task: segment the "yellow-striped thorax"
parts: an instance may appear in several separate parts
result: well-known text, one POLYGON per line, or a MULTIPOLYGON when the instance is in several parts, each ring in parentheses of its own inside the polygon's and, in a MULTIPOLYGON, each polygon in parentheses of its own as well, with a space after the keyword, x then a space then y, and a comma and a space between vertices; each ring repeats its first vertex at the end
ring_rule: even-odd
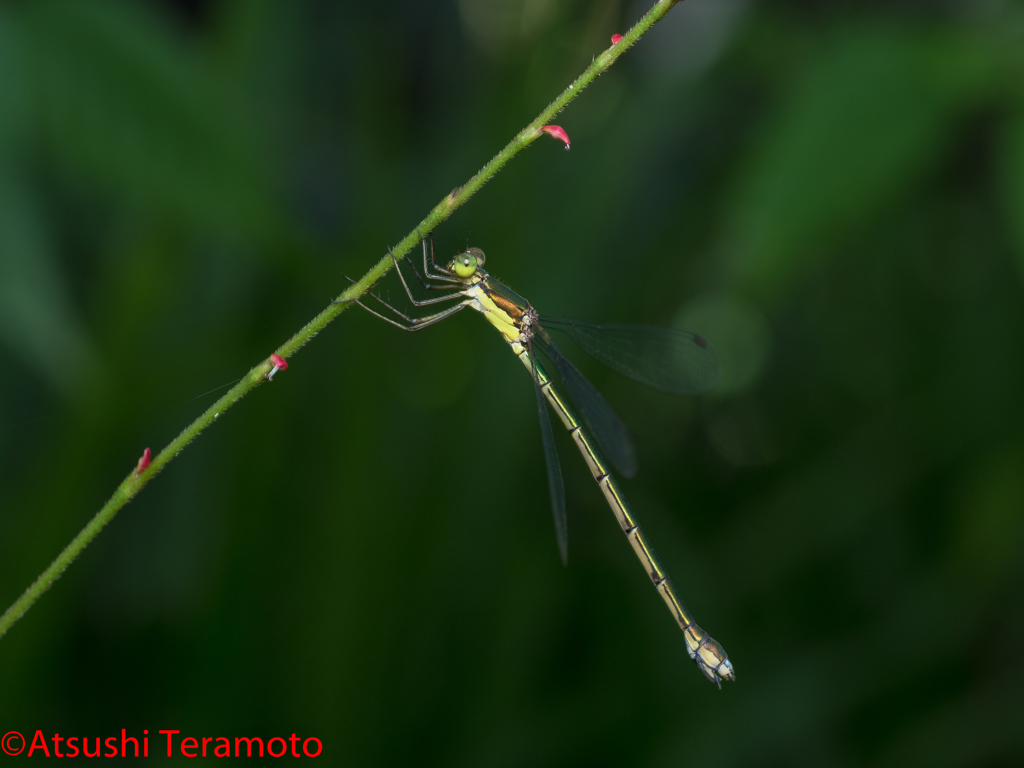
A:
POLYGON ((482 266, 485 261, 485 254, 480 248, 469 248, 452 259, 447 268, 466 286, 462 292, 470 301, 470 306, 482 314, 503 336, 518 355, 532 340, 538 326, 538 315, 528 301, 489 275, 482 266))

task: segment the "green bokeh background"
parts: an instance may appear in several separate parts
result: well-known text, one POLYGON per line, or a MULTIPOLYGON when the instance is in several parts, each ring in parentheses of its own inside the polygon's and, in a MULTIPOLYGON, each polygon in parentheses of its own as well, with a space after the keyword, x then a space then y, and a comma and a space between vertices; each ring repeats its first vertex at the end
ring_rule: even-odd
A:
MULTIPOLYGON (((414 336, 350 310, 292 359, 290 368, 228 412, 135 499, 0 644, 0 730, 98 736, 169 728, 198 736, 319 736, 327 764, 351 766, 1007 766, 1024 764, 1024 3, 687 0, 556 119, 574 140, 570 153, 546 138, 525 151, 436 232, 443 256, 473 243, 487 251, 490 270, 548 314, 686 326, 716 343, 727 371, 718 391, 694 400, 653 393, 582 358, 577 361, 632 427, 642 470, 623 488, 698 621, 730 651, 739 681, 719 691, 702 678, 570 441, 559 436, 570 512, 570 567, 561 568, 554 539, 532 389, 520 365, 481 318, 464 314, 414 336)), ((617 0, 460 0, 451 3, 38 1, 0 3, 0 603, 10 604, 100 506, 148 445, 157 451, 213 400, 208 391, 242 375, 317 312, 487 160, 647 7, 617 0)), ((379 290, 401 301, 393 274, 379 290)))

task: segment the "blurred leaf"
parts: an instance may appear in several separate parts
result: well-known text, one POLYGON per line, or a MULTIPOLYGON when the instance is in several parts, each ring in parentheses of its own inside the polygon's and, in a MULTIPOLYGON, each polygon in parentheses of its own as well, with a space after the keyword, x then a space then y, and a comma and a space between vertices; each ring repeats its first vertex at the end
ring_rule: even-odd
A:
POLYGON ((1020 568, 1020 554, 1024 540, 1024 515, 1020 514, 1024 506, 1024 447, 1015 445, 995 456, 986 457, 983 465, 976 469, 963 496, 959 518, 960 528, 954 538, 953 560, 961 574, 983 581, 992 581, 1010 575, 1020 568))
POLYGON ((0 338, 25 356, 54 387, 67 393, 82 387, 96 372, 95 359, 86 335, 73 310, 47 233, 49 229, 35 201, 14 175, 0 172, 0 338))
POLYGON ((0 5, 0 156, 4 155, 14 143, 25 135, 29 119, 29 101, 24 43, 22 32, 5 8, 0 5))
POLYGON ((549 0, 459 0, 460 15, 468 37, 483 52, 496 57, 506 54, 518 44, 532 39, 550 24, 558 9, 557 4, 549 0))
POLYGON ((279 222, 266 173, 241 124, 233 118, 227 99, 219 98, 210 84, 214 79, 199 66, 194 56, 140 6, 108 1, 83 3, 54 0, 27 5, 26 19, 32 35, 42 116, 47 134, 60 161, 87 178, 183 221, 187 225, 260 240, 272 236, 279 222))
POLYGON ((891 205, 918 183, 925 171, 939 161, 959 116, 987 92, 998 71, 994 55, 965 35, 896 31, 879 28, 846 33, 825 47, 815 60, 807 61, 777 113, 764 125, 763 136, 747 159, 727 229, 736 273, 740 281, 754 290, 769 292, 780 290, 810 264, 813 256, 827 251, 830 238, 844 235, 891 205))
POLYGON ((677 311, 673 323, 676 328, 698 333, 712 342, 722 364, 722 377, 713 392, 718 397, 730 395, 747 389, 759 379, 767 362, 771 347, 771 332, 766 319, 757 307, 738 296, 726 293, 708 293, 691 299, 677 311))
POLYGON ((1001 173, 1001 190, 1010 230, 1015 242, 1019 269, 1024 280, 1024 113, 1018 113, 1010 119, 1002 134, 998 165, 1001 173))

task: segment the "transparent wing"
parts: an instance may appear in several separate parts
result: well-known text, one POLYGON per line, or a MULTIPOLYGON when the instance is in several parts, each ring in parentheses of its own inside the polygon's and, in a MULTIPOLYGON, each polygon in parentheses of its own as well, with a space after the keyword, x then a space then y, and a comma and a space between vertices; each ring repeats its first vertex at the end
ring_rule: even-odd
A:
POLYGON ((635 451, 626 426, 600 393, 558 349, 552 341, 536 336, 532 344, 554 363, 571 398, 577 407, 587 427, 594 436, 603 452, 622 476, 629 478, 634 477, 637 471, 637 461, 635 451))
POLYGON ((565 503, 564 485, 546 400, 537 381, 537 368, 532 348, 530 357, 533 364, 534 384, 537 400, 541 432, 549 484, 549 492, 556 533, 557 542, 563 566, 567 565, 568 547, 567 517, 565 503))
POLYGON ((708 341, 699 335, 683 331, 660 327, 618 323, 594 324, 563 318, 542 318, 543 327, 566 333, 586 352, 609 367, 653 388, 673 394, 698 394, 712 389, 721 376, 721 368, 716 354, 708 341))

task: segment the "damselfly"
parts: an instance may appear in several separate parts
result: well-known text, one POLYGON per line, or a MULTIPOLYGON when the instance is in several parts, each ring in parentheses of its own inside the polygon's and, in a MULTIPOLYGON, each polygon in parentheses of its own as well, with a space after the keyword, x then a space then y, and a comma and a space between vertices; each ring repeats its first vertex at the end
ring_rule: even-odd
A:
POLYGON ((624 476, 631 477, 636 472, 636 459, 626 428, 601 395, 560 352, 548 330, 561 331, 602 363, 647 385, 670 393, 695 394, 712 388, 721 373, 717 359, 708 342, 698 335, 664 328, 626 324, 588 324, 566 319, 541 317, 527 301, 483 270, 485 255, 479 248, 469 248, 442 268, 435 263, 431 236, 428 267, 427 242, 423 240, 423 276, 409 263, 409 267, 426 290, 447 290, 446 294, 419 301, 413 295, 395 257, 395 267, 411 302, 419 307, 457 300, 458 304, 420 318, 409 317, 374 294, 374 298, 402 321, 392 319, 356 300, 366 310, 403 330, 418 331, 469 307, 481 313, 498 330, 534 379, 557 541, 563 563, 567 561, 567 526, 563 482, 545 398, 571 435, 644 568, 682 630, 689 653, 707 679, 718 684, 735 678, 734 669, 723 648, 696 624, 665 571, 632 512, 599 449, 624 476), (553 363, 582 417, 582 423, 555 385, 537 356, 538 351, 553 363))

